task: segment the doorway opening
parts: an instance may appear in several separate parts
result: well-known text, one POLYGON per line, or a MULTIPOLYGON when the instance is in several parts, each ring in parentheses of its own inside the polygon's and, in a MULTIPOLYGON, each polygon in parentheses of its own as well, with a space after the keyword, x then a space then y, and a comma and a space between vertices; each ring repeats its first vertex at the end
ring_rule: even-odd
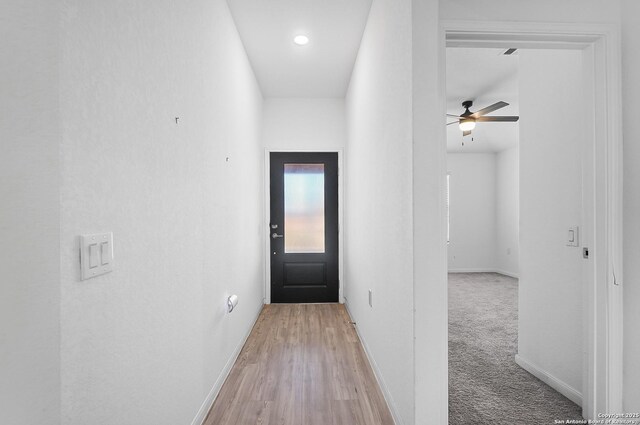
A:
MULTIPOLYGON (((525 417, 533 423, 550 423, 559 418, 579 420, 582 416, 583 291, 584 261, 578 241, 578 229, 582 228, 584 136, 581 129, 566 126, 567 121, 579 120, 579 112, 571 105, 583 103, 582 52, 575 50, 448 48, 447 53, 447 86, 449 100, 472 99, 478 104, 470 118, 478 121, 471 134, 462 132, 456 119, 448 128, 448 161, 451 228, 449 247, 449 305, 450 423, 465 423, 475 418, 482 418, 481 422, 496 422, 501 417, 525 417)), ((455 104, 450 104, 447 112, 455 111, 455 104)))
MULTIPOLYGON (((520 71, 525 63, 540 73, 520 80, 520 106, 519 187, 519 256, 518 275, 520 282, 518 337, 518 352, 513 361, 566 396, 581 404, 584 419, 595 419, 598 413, 621 409, 621 337, 618 326, 621 322, 621 289, 614 275, 622 265, 618 249, 621 241, 620 200, 620 151, 618 90, 619 82, 615 32, 607 28, 568 28, 554 25, 524 24, 516 28, 507 24, 483 23, 472 24, 449 22, 443 25, 447 48, 499 48, 505 52, 512 47, 524 53, 520 57, 520 71), (541 299, 554 295, 568 302, 560 304, 560 308, 578 304, 579 330, 574 329, 568 341, 558 337, 570 322, 561 321, 542 329, 527 325, 534 317, 548 318, 555 300, 545 305, 541 299), (573 99, 573 106, 531 100, 544 95, 566 95, 570 92, 543 74, 556 66, 556 60, 573 63, 580 72, 565 80, 579 94, 573 99), (573 385, 569 382, 572 378, 558 378, 563 372, 545 373, 562 369, 559 353, 568 345, 576 345, 573 355, 579 362, 572 365, 573 385), (577 280, 578 293, 552 284, 567 271, 577 280), (565 112, 577 106, 580 117, 589 121, 580 128, 571 124, 565 112), (558 133, 579 144, 557 143, 553 146, 545 146, 558 133), (540 58, 555 56, 546 68, 540 66, 540 58), (530 348, 542 341, 550 348, 536 351, 530 348), (533 225, 545 217, 556 218, 538 225, 538 233, 533 225), (540 273, 550 267, 557 272, 555 277, 540 273), (561 106, 564 119, 552 113, 561 106), (531 261, 543 254, 542 262, 531 261), (546 280, 548 287, 539 286, 546 280)), ((450 202, 453 210, 456 202, 455 173, 451 172, 450 202)), ((452 216, 451 239, 455 239, 455 224, 452 216)))

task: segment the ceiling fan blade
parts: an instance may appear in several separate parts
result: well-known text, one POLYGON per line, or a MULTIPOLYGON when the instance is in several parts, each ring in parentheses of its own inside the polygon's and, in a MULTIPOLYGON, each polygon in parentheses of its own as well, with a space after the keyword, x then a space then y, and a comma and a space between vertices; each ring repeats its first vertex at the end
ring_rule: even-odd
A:
POLYGON ((476 122, 516 122, 520 119, 519 118, 518 116, 491 116, 487 117, 480 117, 476 118, 476 122))
POLYGON ((460 115, 450 114, 447 113, 446 115, 452 117, 456 118, 460 118, 460 115))
POLYGON ((447 123, 447 126, 454 124, 458 124, 460 122, 456 121, 452 121, 454 122, 447 123))
POLYGON ((463 137, 467 136, 471 134, 471 131, 463 131, 463 137))
POLYGON ((494 104, 477 111, 471 114, 470 117, 477 118, 485 115, 496 110, 500 109, 509 105, 508 103, 501 101, 494 103, 494 104))

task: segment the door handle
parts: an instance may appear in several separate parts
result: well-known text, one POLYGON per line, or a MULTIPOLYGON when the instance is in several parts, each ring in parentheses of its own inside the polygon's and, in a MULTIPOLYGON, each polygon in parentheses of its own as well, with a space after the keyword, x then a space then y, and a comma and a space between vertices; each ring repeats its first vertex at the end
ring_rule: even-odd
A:
POLYGON ((274 232, 275 233, 272 233, 271 237, 274 239, 279 238, 283 238, 284 236, 285 235, 280 235, 274 232))

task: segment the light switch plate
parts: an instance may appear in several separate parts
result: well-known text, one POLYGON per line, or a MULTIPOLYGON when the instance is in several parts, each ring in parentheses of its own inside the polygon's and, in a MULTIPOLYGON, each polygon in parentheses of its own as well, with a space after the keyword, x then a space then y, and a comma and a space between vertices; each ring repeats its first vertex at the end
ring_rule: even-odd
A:
POLYGON ((113 233, 103 233, 99 234, 80 235, 80 251, 81 279, 84 280, 102 275, 113 270, 113 233))
POLYGON ((572 226, 568 228, 566 238, 566 244, 567 246, 571 246, 578 247, 579 245, 579 227, 577 226, 572 226))

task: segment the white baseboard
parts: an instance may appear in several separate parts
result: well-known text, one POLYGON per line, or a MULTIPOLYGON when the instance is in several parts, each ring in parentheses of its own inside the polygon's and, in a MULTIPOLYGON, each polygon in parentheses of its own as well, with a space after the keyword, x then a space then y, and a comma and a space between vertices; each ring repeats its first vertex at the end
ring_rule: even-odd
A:
POLYGON ((582 394, 577 390, 546 371, 526 360, 516 353, 515 361, 519 366, 557 391, 578 405, 582 407, 582 394))
POLYGON ((223 369, 203 403, 197 414, 190 425, 202 425, 204 422, 215 400, 230 372, 256 323, 265 304, 263 303, 257 313, 247 333, 237 346, 225 365, 223 369))
POLYGON ((503 270, 497 269, 495 269, 494 272, 500 274, 514 278, 518 279, 519 277, 520 276, 516 273, 511 272, 503 270))
POLYGON ((503 270, 492 268, 470 268, 466 269, 449 269, 447 273, 496 273, 515 278, 519 278, 518 274, 510 272, 503 270))
MULTIPOLYGON (((389 391, 375 360, 373 357, 365 340, 360 333, 356 324, 354 326, 357 334, 361 342, 368 360, 372 368, 378 384, 382 392, 395 424, 398 425, 404 425, 392 396, 389 391)), ((351 314, 346 298, 344 304, 351 319, 353 322, 353 317, 351 314)))
POLYGON ((495 269, 489 268, 459 268, 455 269, 449 269, 448 272, 451 273, 486 273, 495 272, 495 269))

